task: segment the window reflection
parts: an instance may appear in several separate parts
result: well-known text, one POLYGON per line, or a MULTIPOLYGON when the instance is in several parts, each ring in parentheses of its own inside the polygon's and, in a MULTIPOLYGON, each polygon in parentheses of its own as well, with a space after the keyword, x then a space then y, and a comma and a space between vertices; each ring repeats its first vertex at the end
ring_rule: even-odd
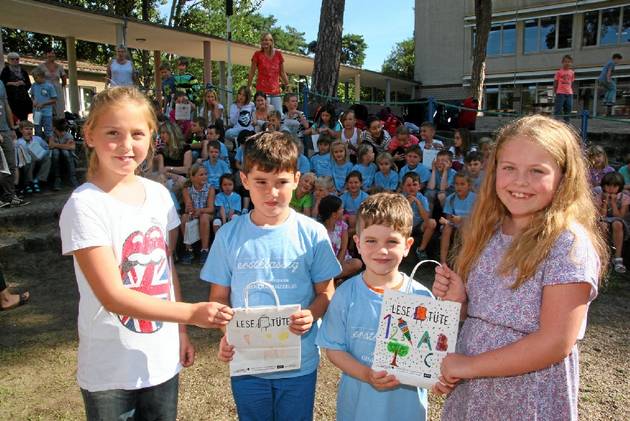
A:
POLYGON ((583 46, 592 46, 597 44, 598 20, 599 11, 594 11, 592 12, 588 12, 584 14, 583 40, 583 46))
POLYGON ((615 44, 617 43, 619 28, 620 8, 613 8, 609 9, 606 9, 602 11, 601 27, 600 44, 605 45, 615 44))
POLYGON ((539 46, 540 50, 551 49, 555 48, 556 26, 556 17, 549 17, 540 19, 540 42, 539 46))

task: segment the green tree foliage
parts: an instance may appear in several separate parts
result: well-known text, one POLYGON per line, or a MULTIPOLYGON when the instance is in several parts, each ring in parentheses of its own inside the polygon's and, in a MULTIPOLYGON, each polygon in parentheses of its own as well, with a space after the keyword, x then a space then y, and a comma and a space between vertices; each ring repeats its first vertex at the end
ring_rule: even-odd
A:
POLYGON ((415 52, 415 45, 413 37, 396 44, 387 58, 384 62, 382 68, 382 73, 392 76, 410 80, 414 80, 415 52))
POLYGON ((341 63, 358 67, 362 67, 365 59, 365 50, 368 48, 362 35, 354 34, 347 34, 342 37, 342 42, 341 63))

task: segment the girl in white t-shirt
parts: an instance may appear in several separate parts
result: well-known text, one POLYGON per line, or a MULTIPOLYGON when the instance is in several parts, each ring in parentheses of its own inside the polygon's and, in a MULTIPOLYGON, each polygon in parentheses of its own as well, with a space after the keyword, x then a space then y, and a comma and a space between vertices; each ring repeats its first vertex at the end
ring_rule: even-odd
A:
POLYGON ((343 113, 341 118, 341 122, 343 126, 343 130, 341 132, 341 140, 348 145, 348 149, 350 153, 350 159, 353 164, 356 164, 356 154, 358 147, 359 140, 362 134, 361 130, 356 127, 356 119, 354 111, 350 109, 343 113))
POLYGON ((136 175, 137 168, 152 151, 152 138, 156 128, 156 119, 150 103, 136 88, 117 87, 99 93, 94 99, 89 116, 84 126, 85 142, 89 152, 88 181, 75 190, 64 207, 60 221, 63 254, 74 256, 75 273, 80 294, 78 323, 79 343, 77 379, 83 395, 87 419, 122 419, 123 414, 144 420, 149 414, 156 419, 175 419, 177 410, 178 373, 182 366, 190 366, 194 360, 195 351, 187 336, 185 324, 192 324, 204 327, 224 327, 231 317, 232 311, 217 303, 183 303, 172 256, 177 237, 178 217, 168 191, 159 184, 136 175))

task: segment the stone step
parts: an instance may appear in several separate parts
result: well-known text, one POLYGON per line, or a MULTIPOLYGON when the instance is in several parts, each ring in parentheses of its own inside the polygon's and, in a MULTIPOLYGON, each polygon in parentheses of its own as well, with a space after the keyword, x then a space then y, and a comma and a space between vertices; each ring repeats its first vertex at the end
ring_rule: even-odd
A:
POLYGON ((59 230, 56 224, 49 224, 47 225, 41 225, 33 228, 20 230, 6 230, 0 238, 0 265, 5 269, 19 269, 26 255, 30 256, 42 253, 53 253, 61 256, 61 242, 59 230))

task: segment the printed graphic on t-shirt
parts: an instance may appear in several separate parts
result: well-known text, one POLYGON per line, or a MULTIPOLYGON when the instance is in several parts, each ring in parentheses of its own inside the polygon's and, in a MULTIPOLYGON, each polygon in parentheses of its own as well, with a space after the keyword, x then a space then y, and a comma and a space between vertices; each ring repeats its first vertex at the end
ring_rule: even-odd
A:
POLYGON ((251 113, 249 110, 245 109, 241 109, 239 113, 238 122, 242 127, 246 127, 250 126, 251 122, 251 113))
MULTIPOLYGON (((140 231, 135 231, 128 236, 123 245, 120 269, 123 285, 127 288, 164 300, 170 300, 170 281, 168 268, 167 249, 166 244, 162 230, 157 226, 153 226, 144 233, 140 231)), ((163 322, 142 320, 123 315, 118 315, 120 322, 131 331, 138 333, 153 333, 161 329, 163 322)))

